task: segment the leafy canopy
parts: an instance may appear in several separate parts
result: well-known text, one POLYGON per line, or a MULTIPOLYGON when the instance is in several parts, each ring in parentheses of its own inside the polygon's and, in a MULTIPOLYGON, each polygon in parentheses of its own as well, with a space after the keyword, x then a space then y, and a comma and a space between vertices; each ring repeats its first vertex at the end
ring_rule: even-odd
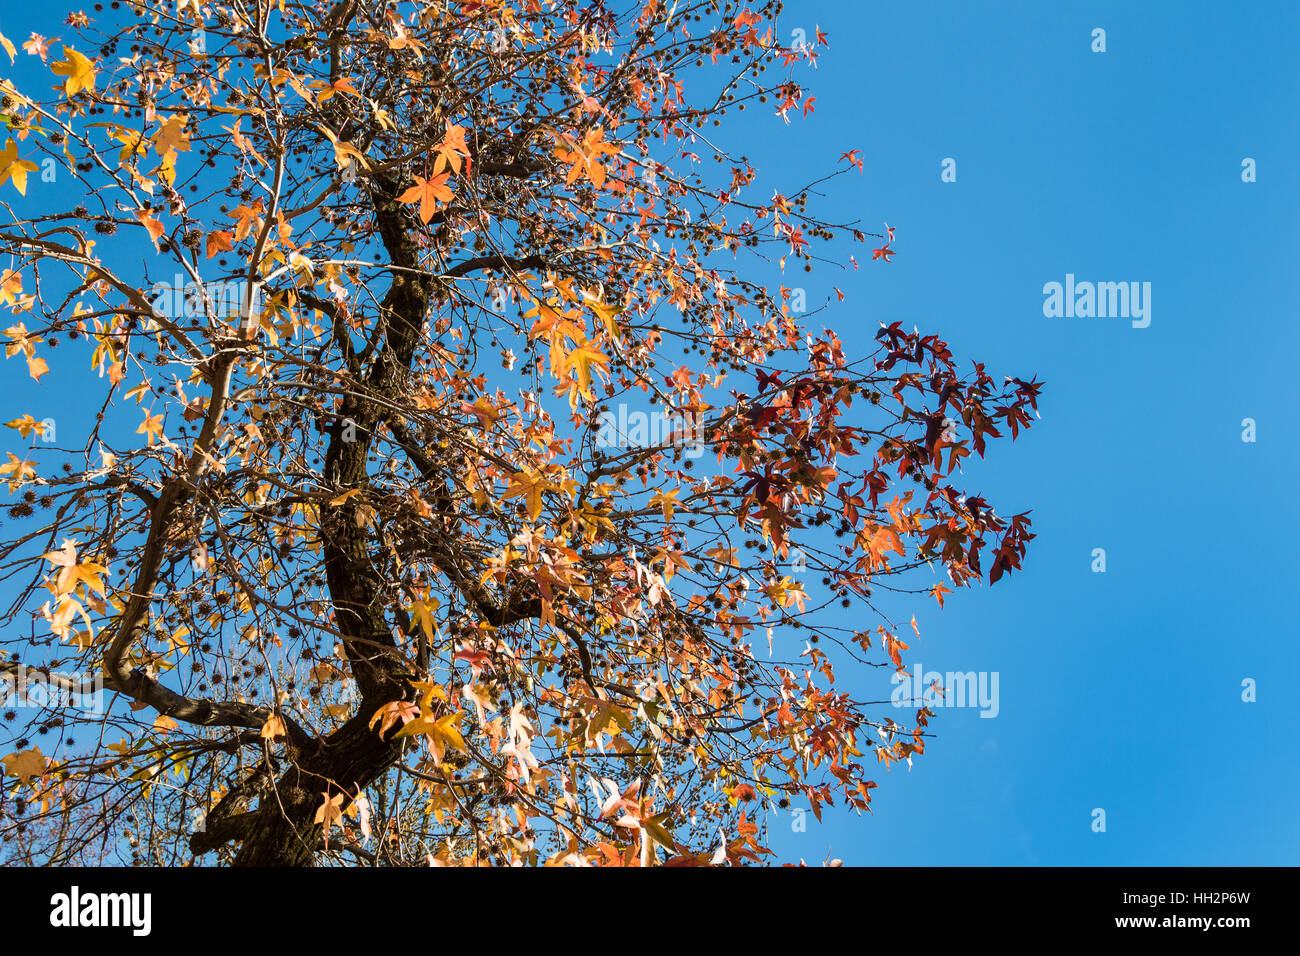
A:
MULTIPOLYGON (((50 82, 3 81, 4 292, 6 355, 43 390, 74 390, 84 414, 16 409, 3 477, 11 497, 4 535, 6 672, 69 690, 68 673, 103 679, 106 712, 29 708, 5 729, 3 849, 14 860, 455 863, 737 863, 766 857, 760 823, 777 806, 869 808, 875 770, 924 752, 928 709, 905 724, 880 711, 869 675, 903 668, 903 594, 929 599, 1018 568, 1031 535, 1027 515, 1006 518, 960 487, 962 468, 992 440, 1029 427, 1040 385, 960 364, 937 335, 882 325, 873 354, 858 354, 816 320, 794 278, 819 262, 857 268, 845 245, 874 239, 873 268, 889 268, 895 238, 818 216, 824 169, 786 188, 761 180, 758 161, 729 151, 724 123, 748 108, 768 123, 806 122, 816 109, 802 78, 830 40, 785 47, 774 26, 780 5, 706 2, 185 2, 80 12, 6 52, 50 82), (639 439, 620 433, 631 411, 675 423, 639 439), (34 185, 45 159, 57 169, 57 187, 34 185)), ((864 169, 854 148, 833 175, 864 169)))

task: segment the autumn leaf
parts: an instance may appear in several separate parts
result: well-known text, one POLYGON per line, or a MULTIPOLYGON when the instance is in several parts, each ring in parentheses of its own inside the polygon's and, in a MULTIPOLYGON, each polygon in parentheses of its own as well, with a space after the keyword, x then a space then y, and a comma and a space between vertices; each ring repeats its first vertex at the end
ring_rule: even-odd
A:
POLYGON ((465 173, 469 174, 469 150, 465 140, 465 128, 447 121, 444 137, 437 147, 437 153, 434 164, 434 174, 447 167, 458 176, 461 172, 462 156, 465 160, 465 173))
POLYGON ((419 203, 419 217, 423 223, 428 223, 437 210, 439 201, 450 202, 454 194, 445 184, 450 174, 443 173, 427 180, 418 175, 414 176, 416 184, 399 196, 399 201, 405 203, 419 203))
POLYGON ((156 245, 158 240, 164 235, 165 229, 162 223, 151 215, 150 210, 144 208, 135 210, 134 214, 138 221, 146 228, 151 239, 156 245))
POLYGON ((287 736, 287 730, 285 722, 281 715, 273 713, 267 719, 261 728, 259 736, 263 739, 268 740, 273 740, 277 738, 287 736))
POLYGON ((910 647, 892 634, 886 634, 884 637, 884 644, 886 651, 895 665, 897 670, 903 670, 903 666, 900 653, 900 650, 905 650, 910 647))
POLYGON ((568 367, 572 368, 576 374, 576 392, 588 401, 594 398, 591 388, 592 380, 591 369, 593 365, 609 365, 609 358, 598 349, 588 345, 583 345, 568 353, 566 360, 568 367))
POLYGON ((165 735, 178 728, 179 724, 176 720, 163 714, 158 714, 153 723, 153 729, 158 733, 165 735))
POLYGON ((804 603, 807 596, 802 585, 787 576, 764 587, 764 591, 778 607, 786 607, 795 603, 802 612, 804 608, 804 603))
POLYGON ((431 590, 427 585, 405 610, 414 615, 419 623, 427 641, 433 641, 436 627, 433 615, 440 603, 438 599, 431 595, 431 590))
POLYGON ((704 555, 714 560, 714 567, 719 570, 725 567, 738 567, 737 549, 719 545, 704 551, 704 555))
POLYGON ((0 476, 8 475, 12 476, 8 484, 8 489, 11 494, 17 490, 27 478, 35 475, 34 463, 21 460, 11 453, 7 452, 9 459, 8 463, 0 466, 0 476))
POLYGON ((325 103, 333 96, 340 93, 360 98, 362 94, 357 91, 351 78, 344 77, 330 84, 323 81, 315 81, 310 87, 321 90, 317 95, 317 105, 325 103))
POLYGON ((44 434, 45 424, 34 419, 33 415, 25 414, 20 418, 6 423, 6 427, 13 428, 19 431, 21 437, 26 438, 34 432, 41 438, 44 434))
POLYGON ((435 765, 440 765, 448 747, 461 752, 467 752, 464 739, 456 725, 464 715, 459 712, 454 712, 435 718, 430 714, 424 713, 407 724, 394 735, 394 739, 423 734, 433 755, 435 765))
POLYGON ((61 595, 71 593, 79 583, 104 595, 106 589, 101 576, 109 572, 106 567, 95 562, 79 562, 77 557, 76 542, 65 538, 62 549, 48 553, 42 556, 54 566, 61 569, 55 583, 56 594, 61 595))
POLYGON ((50 42, 47 38, 35 33, 33 33, 29 39, 23 43, 23 49, 31 55, 39 55, 43 63, 47 63, 49 50, 48 43, 50 42))
POLYGON ((380 724, 378 732, 380 736, 387 732, 393 725, 399 721, 403 727, 419 716, 419 708, 415 703, 408 701, 394 701, 380 707, 372 717, 368 726, 373 730, 376 723, 380 724))
POLYGON ((220 252, 233 250, 231 233, 227 231, 212 231, 207 234, 206 241, 206 257, 210 259, 220 252))
POLYGON ((485 397, 480 396, 473 404, 462 403, 461 410, 475 417, 482 428, 486 430, 502 417, 497 408, 485 397))
POLYGON ((583 176, 589 179, 596 188, 602 188, 606 178, 606 171, 601 158, 607 155, 616 155, 620 152, 617 146, 604 140, 604 129, 598 126, 586 131, 580 143, 576 143, 568 135, 561 137, 561 145, 554 153, 561 161, 570 164, 570 169, 566 177, 566 184, 571 185, 583 176))
POLYGON ((21 783, 26 784, 34 777, 42 775, 46 772, 47 759, 42 754, 38 746, 5 756, 1 761, 7 774, 18 777, 21 783))
POLYGON ((152 139, 155 150, 159 156, 165 158, 170 154, 174 155, 178 151, 190 151, 189 139, 186 129, 189 117, 185 114, 178 114, 170 117, 152 139))
POLYGON ((234 234, 234 241, 238 242, 248 237, 253 228, 261 223, 261 214, 263 210, 262 200, 258 199, 251 207, 241 203, 230 212, 237 222, 234 234))
POLYGON ((649 501, 651 507, 658 505, 661 509, 663 516, 666 520, 671 520, 674 514, 675 507, 680 489, 656 491, 649 501))
MULTIPOLYGON (((336 164, 339 169, 345 169, 355 162, 363 169, 368 169, 369 165, 366 160, 363 153, 349 142, 339 140, 333 132, 326 127, 320 126, 320 130, 331 143, 334 150, 336 164)), ((408 201, 404 199, 400 201, 408 201)))
POLYGON ((334 825, 340 825, 343 817, 342 803, 344 799, 344 793, 338 793, 331 797, 327 792, 322 792, 323 802, 321 807, 317 810, 313 822, 322 825, 324 829, 324 839, 327 846, 331 831, 334 825))
POLYGON ((95 71, 92 61, 71 47, 64 45, 63 52, 66 59, 52 64, 51 69, 56 75, 65 76, 64 89, 66 95, 71 97, 81 90, 94 90, 96 82, 95 71))
POLYGON ((353 488, 336 496, 329 501, 330 507, 336 507, 342 505, 355 496, 362 494, 361 489, 353 488))
POLYGON ((558 486, 548 482, 545 476, 532 469, 527 469, 512 476, 508 488, 502 496, 502 500, 518 496, 524 497, 530 520, 536 521, 541 512, 543 503, 543 493, 548 490, 558 490, 558 486))
POLYGON ((404 49, 410 49, 416 52, 418 57, 418 51, 426 47, 423 42, 413 37, 408 36, 402 24, 399 22, 394 25, 396 36, 386 39, 386 45, 391 49, 397 50, 404 49))
POLYGON ((883 558, 884 553, 893 552, 906 556, 906 551, 898 534, 894 529, 886 526, 881 526, 875 532, 868 544, 869 551, 879 560, 883 558))
POLYGON ((20 310, 23 296, 22 291, 22 280, 21 273, 6 268, 0 276, 0 305, 13 305, 16 311, 20 310))
POLYGON ((165 440, 163 434, 163 414, 151 415, 146 410, 144 422, 136 429, 136 434, 146 434, 150 446, 154 443, 155 437, 160 440, 165 440))
POLYGON ((363 840, 368 840, 372 833, 370 821, 371 815, 371 804, 364 793, 359 793, 353 799, 346 811, 347 816, 358 819, 358 824, 363 840))
POLYGON ((17 147, 13 140, 9 138, 3 151, 0 151, 0 186, 7 180, 11 180, 14 186, 20 194, 25 195, 27 173, 39 169, 38 165, 18 158, 17 147))
POLYGON ((621 329, 615 318, 624 311, 623 307, 604 304, 598 300, 589 300, 588 305, 602 322, 610 338, 617 343, 622 337, 621 329))
POLYGON ((663 813, 639 821, 641 829, 653 840, 670 852, 676 852, 676 842, 671 832, 666 825, 671 816, 669 813, 663 813))

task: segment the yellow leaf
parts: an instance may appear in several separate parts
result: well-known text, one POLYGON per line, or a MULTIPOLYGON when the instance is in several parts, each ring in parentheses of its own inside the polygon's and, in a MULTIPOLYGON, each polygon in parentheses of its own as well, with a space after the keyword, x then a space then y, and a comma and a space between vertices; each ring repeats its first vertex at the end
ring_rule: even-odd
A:
POLYGON ((64 86, 65 94, 70 97, 84 89, 93 91, 96 83, 95 72, 92 61, 69 46, 64 45, 63 50, 66 60, 58 61, 50 66, 55 75, 66 76, 64 86))
POLYGON ((160 440, 164 440, 163 431, 163 414, 151 415, 146 411, 145 416, 145 420, 137 429, 137 434, 146 434, 148 439, 148 444, 152 446, 155 436, 160 440))
POLYGON ((334 824, 342 819, 343 813, 341 806, 345 794, 339 793, 330 798, 328 793, 323 792, 324 802, 318 810, 314 819, 315 823, 324 825, 327 840, 329 832, 334 824))
POLYGON ((88 588, 97 591, 102 595, 107 594, 101 576, 106 574, 108 569, 103 565, 93 562, 79 562, 76 551, 76 542, 65 538, 62 549, 47 553, 42 557, 56 567, 61 569, 55 584, 55 593, 60 596, 71 593, 79 584, 83 584, 88 588))
POLYGON ((621 330, 615 318, 624 311, 624 307, 604 304, 597 299, 588 302, 589 307, 603 323, 611 339, 615 341, 621 341, 621 330))
POLYGON ((21 782, 25 784, 35 776, 40 776, 46 772, 46 759, 38 748, 32 748, 5 756, 2 761, 6 772, 18 777, 21 782))
POLYGON ((672 853, 676 853, 676 845, 671 833, 664 825, 669 814, 660 814, 653 817, 640 821, 640 826, 650 838, 672 853))
POLYGON ((679 493, 680 489, 674 489, 667 492, 659 490, 652 496, 649 502, 651 506, 658 504, 661 508, 662 514, 666 520, 671 520, 673 516, 677 497, 679 493))
POLYGON ((542 509, 544 490, 559 490, 556 486, 547 481, 543 475, 531 469, 516 473, 510 479, 510 485, 502 496, 502 500, 518 496, 524 496, 530 519, 536 521, 542 509))
POLYGON ((21 437, 26 438, 34 431, 38 436, 44 437, 44 424, 35 420, 31 414, 26 414, 20 418, 6 423, 6 427, 17 429, 20 433, 21 437))
POLYGON ((330 141, 334 149, 336 164, 339 169, 347 169, 355 160, 362 169, 368 169, 369 165, 364 156, 357 148, 347 141, 340 141, 332 131, 321 125, 320 130, 330 141))
POLYGON ((597 349, 589 345, 583 345, 570 352, 567 359, 568 366, 576 372, 577 391, 584 398, 590 400, 594 397, 591 391, 591 365, 609 364, 609 358, 597 349))
POLYGON ((37 164, 18 158, 16 145, 13 140, 9 138, 3 151, 0 151, 0 185, 10 178, 19 193, 25 195, 27 172, 38 170, 37 164))
POLYGON ((185 130, 188 120, 188 114, 177 114, 170 117, 152 139, 155 150, 158 155, 165 158, 169 152, 190 151, 189 137, 185 130))
POLYGON ((434 727, 435 734, 440 737, 455 749, 461 752, 467 752, 463 737, 455 725, 459 722, 464 714, 457 712, 445 715, 436 721, 434 727))
POLYGON ((9 493, 13 493, 23 484, 28 477, 35 475, 34 463, 21 460, 11 453, 7 453, 10 460, 6 465, 0 465, 0 476, 7 475, 12 475, 12 479, 8 483, 9 493))
POLYGON ((432 616, 439 606, 440 602, 436 597, 431 597, 430 588, 425 587, 421 595, 412 602, 407 608, 408 612, 415 614, 427 641, 432 642, 434 637, 435 623, 432 616))
POLYGON ((155 719, 153 726, 155 731, 164 734, 168 733, 172 730, 176 729, 179 725, 176 720, 160 713, 155 719))

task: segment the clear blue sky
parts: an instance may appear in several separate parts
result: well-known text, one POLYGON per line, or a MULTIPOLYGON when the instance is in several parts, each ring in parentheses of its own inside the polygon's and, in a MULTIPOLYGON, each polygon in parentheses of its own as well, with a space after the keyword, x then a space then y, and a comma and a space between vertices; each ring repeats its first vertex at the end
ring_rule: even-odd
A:
MULTIPOLYGON (((1036 429, 966 469, 970 490, 985 493, 1004 515, 1032 508, 1036 533, 1025 569, 999 585, 955 593, 943 611, 927 598, 914 604, 922 636, 907 653, 928 670, 998 672, 999 714, 983 720, 976 709, 939 708, 926 756, 878 778, 873 815, 858 819, 834 808, 796 834, 790 815, 773 818, 774 845, 784 860, 840 858, 851 864, 1291 864, 1300 863, 1295 688, 1300 672, 1294 606, 1295 480, 1296 261, 1300 216, 1297 47, 1300 5, 1289 3, 862 3, 791 0, 780 29, 826 30, 831 47, 797 74, 815 87, 816 112, 787 126, 766 113, 737 115, 733 142, 759 166, 765 184, 793 186, 834 167, 840 152, 861 148, 866 169, 832 185, 836 213, 874 231, 894 225, 898 257, 886 266, 852 246, 863 268, 845 275, 822 269, 806 282, 812 301, 837 284, 848 295, 826 318, 852 348, 865 353, 881 320, 939 333, 962 359, 985 361, 994 375, 1037 376, 1047 384, 1036 429), (1122 318, 1045 318, 1043 284, 1077 280, 1151 282, 1151 325, 1137 330, 1122 318), (1244 678, 1258 681, 1258 702, 1241 701, 1244 678), (943 159, 956 159, 957 182, 940 181, 943 159), (1245 157, 1257 161, 1257 183, 1240 179, 1245 157), (1106 549, 1106 573, 1091 571, 1094 548, 1106 549), (1090 51, 1096 27, 1106 29, 1106 53, 1090 51), (1241 421, 1257 422, 1257 442, 1243 443, 1241 421), (1092 832, 1094 807, 1106 810, 1106 833, 1092 832)), ((41 392, 16 357, 7 366, 0 421, 28 412, 75 419, 76 394, 41 392)), ((49 10, 6 10, 4 31, 20 44, 31 30, 66 36, 49 10)), ((21 77, 49 78, 20 59, 21 77)), ((45 352, 56 375, 62 359, 45 352)))
POLYGON ((831 815, 795 834, 789 815, 773 827, 781 856, 819 862, 829 854, 856 864, 1295 864, 1300 861, 1295 685, 1300 669, 1295 608, 1296 484, 1296 275, 1300 214, 1300 77, 1295 68, 1300 5, 1289 3, 851 3, 793 0, 782 17, 782 30, 827 31, 831 47, 805 75, 816 88, 816 113, 788 127, 765 122, 752 150, 775 179, 826 165, 851 146, 863 149, 865 174, 837 191, 837 204, 871 225, 896 226, 898 258, 832 281, 849 293, 829 323, 864 348, 881 320, 939 332, 958 356, 987 362, 993 374, 1039 375, 1047 384, 1038 427, 1012 446, 1000 445, 966 474, 1006 514, 1032 507, 1035 532, 1026 569, 1008 581, 917 607, 922 636, 908 652, 929 670, 999 672, 1000 713, 982 720, 976 709, 940 709, 927 755, 879 779, 872 817, 831 815), (1152 324, 1139 330, 1122 318, 1044 318, 1044 283, 1089 280, 1151 282, 1152 324), (940 182, 944 158, 957 161, 957 182, 940 182), (1242 702, 1242 680, 1257 680, 1257 703, 1242 702), (1107 571, 1092 573, 1092 549, 1106 549, 1107 571), (1243 443, 1241 421, 1257 422, 1257 442, 1243 443), (1106 810, 1106 833, 1092 832, 1092 810, 1106 810), (1257 161, 1257 182, 1240 178, 1245 157, 1257 161), (1096 27, 1106 30, 1106 53, 1090 50, 1096 27))

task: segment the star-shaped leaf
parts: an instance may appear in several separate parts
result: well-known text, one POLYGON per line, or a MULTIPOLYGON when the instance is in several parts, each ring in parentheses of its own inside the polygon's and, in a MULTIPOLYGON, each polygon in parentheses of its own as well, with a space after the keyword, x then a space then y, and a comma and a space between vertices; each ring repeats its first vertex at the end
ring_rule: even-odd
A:
POLYGON ((419 216, 422 222, 428 223, 437 210, 439 202, 450 202, 454 194, 445 184, 450 174, 445 172, 427 180, 418 175, 415 176, 416 184, 399 196, 399 201, 405 203, 420 203, 419 216))
POLYGON ((25 194, 27 172, 38 170, 37 164, 18 158, 16 145, 13 140, 9 138, 3 151, 0 151, 0 185, 7 180, 12 180, 13 184, 20 194, 25 194))
POLYGON ((63 45, 65 61, 57 61, 50 67, 55 74, 66 77, 64 84, 65 94, 70 97, 82 90, 94 90, 96 82, 95 71, 92 61, 71 47, 63 45))

